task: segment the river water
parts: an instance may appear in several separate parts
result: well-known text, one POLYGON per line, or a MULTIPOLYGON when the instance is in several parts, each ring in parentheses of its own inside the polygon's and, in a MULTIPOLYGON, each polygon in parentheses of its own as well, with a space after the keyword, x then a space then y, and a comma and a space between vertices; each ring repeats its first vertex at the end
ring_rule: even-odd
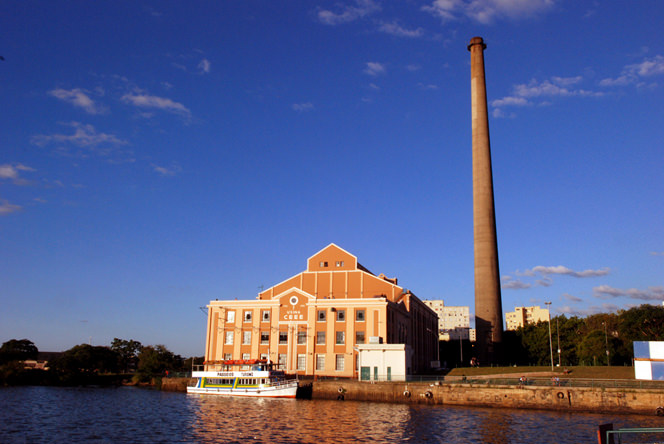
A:
MULTIPOLYGON (((0 389, 0 443, 308 443, 345 443, 350 442, 373 443, 532 443, 597 443, 596 432, 598 424, 612 422, 617 427, 659 427, 664 425, 664 419, 653 416, 625 416, 590 414, 575 414, 505 409, 490 409, 343 401, 272 399, 245 399, 163 392, 129 387, 100 388, 16 387, 0 389)), ((636 442, 625 438, 624 442, 636 442)))

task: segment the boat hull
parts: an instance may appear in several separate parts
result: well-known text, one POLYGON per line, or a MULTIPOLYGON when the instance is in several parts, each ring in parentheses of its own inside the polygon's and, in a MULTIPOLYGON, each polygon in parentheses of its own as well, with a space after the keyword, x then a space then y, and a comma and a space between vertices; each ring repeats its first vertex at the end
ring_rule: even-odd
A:
POLYGON ((187 393, 192 394, 200 394, 224 396, 247 397, 289 398, 294 398, 296 397, 298 385, 295 382, 294 384, 281 387, 271 388, 272 387, 258 388, 230 388, 208 387, 199 387, 193 386, 187 387, 187 393))

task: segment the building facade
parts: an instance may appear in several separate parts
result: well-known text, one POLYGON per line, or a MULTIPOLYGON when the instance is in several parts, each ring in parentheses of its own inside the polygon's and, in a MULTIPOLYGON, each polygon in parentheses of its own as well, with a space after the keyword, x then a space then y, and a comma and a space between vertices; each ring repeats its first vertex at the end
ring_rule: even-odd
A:
POLYGON ((538 306, 532 306, 530 307, 515 307, 515 312, 508 312, 505 314, 506 320, 506 330, 515 330, 528 324, 535 324, 539 322, 548 321, 549 319, 549 309, 542 309, 538 306))
POLYGON ((439 340, 443 341, 456 340, 462 339, 466 340, 470 339, 470 312, 468 306, 445 306, 443 300, 427 300, 422 301, 433 310, 438 316, 438 322, 439 340))
POLYGON ((280 363, 287 372, 310 376, 358 377, 358 344, 407 344, 412 350, 411 368, 406 369, 408 374, 428 372, 432 362, 437 360, 437 315, 411 292, 397 285, 397 278, 390 279, 381 274, 377 276, 358 263, 357 258, 333 243, 308 259, 306 270, 272 287, 260 292, 256 300, 211 301, 208 307, 206 350, 206 361, 261 358, 280 363))

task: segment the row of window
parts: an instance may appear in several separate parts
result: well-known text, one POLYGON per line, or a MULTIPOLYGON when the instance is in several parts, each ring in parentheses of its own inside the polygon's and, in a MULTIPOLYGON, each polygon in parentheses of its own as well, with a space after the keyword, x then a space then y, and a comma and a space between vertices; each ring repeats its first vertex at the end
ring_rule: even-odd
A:
MULTIPOLYGON (((343 371, 345 368, 345 354, 335 354, 335 371, 343 371)), ((306 371, 306 354, 297 354, 297 366, 296 370, 301 371, 306 371)), ((325 369, 325 354, 316 354, 316 370, 321 371, 325 369)), ((286 368, 287 360, 287 354, 281 353, 278 356, 278 362, 282 368, 286 368)), ((224 353, 224 359, 228 360, 232 359, 232 353, 224 353)), ((264 353, 260 355, 260 359, 264 360, 268 360, 268 355, 264 353)), ((242 354, 242 359, 250 359, 248 353, 242 354)), ((232 383, 232 379, 231 382, 226 382, 221 384, 227 384, 232 383)))
MULTIPOLYGON (((346 320, 346 310, 332 309, 335 314, 336 321, 340 321, 341 322, 346 320)), ((365 321, 365 310, 355 310, 355 322, 361 322, 365 321)), ((243 322, 253 322, 253 310, 245 310, 243 313, 243 322)), ((319 322, 323 322, 327 320, 327 310, 317 310, 317 319, 319 322)), ((231 323, 235 323, 235 311, 230 310, 226 312, 226 322, 231 323)), ((262 310, 261 315, 261 322, 270 322, 270 310, 262 310)))
MULTIPOLYGON (((328 267, 328 262, 326 261, 320 261, 319 263, 319 267, 324 268, 328 267)), ((344 265, 344 261, 335 261, 335 266, 338 267, 343 267, 344 265)))
MULTIPOLYGON (((335 345, 345 345, 345 331, 335 331, 335 345)), ((297 345, 307 345, 307 331, 299 331, 297 334, 297 345)), ((250 345, 252 341, 252 331, 242 331, 242 345, 250 345)), ((270 337, 270 331, 260 331, 260 345, 269 345, 270 337)), ((326 341, 326 331, 318 331, 316 334, 316 345, 325 345, 326 341)), ((224 344, 229 345, 233 345, 235 335, 233 330, 225 331, 225 337, 224 344)), ((355 331, 355 344, 365 344, 365 331, 355 331)), ((279 338, 279 345, 288 345, 288 332, 284 331, 278 332, 279 338)))

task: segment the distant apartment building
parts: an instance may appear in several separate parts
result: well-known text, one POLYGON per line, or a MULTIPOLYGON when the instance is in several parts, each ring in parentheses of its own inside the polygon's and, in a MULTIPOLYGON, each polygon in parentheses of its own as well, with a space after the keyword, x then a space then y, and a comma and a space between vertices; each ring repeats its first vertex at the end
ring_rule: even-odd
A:
POLYGON ((536 323, 549 320, 549 310, 540 308, 539 306, 532 306, 530 307, 515 307, 515 312, 508 312, 505 314, 506 320, 506 330, 515 330, 528 324, 536 324, 536 323))
POLYGON ((470 324, 470 315, 468 306, 445 306, 443 300, 424 300, 424 304, 428 305, 438 316, 438 322, 439 340, 446 341, 452 340, 467 339, 471 339, 470 324))

